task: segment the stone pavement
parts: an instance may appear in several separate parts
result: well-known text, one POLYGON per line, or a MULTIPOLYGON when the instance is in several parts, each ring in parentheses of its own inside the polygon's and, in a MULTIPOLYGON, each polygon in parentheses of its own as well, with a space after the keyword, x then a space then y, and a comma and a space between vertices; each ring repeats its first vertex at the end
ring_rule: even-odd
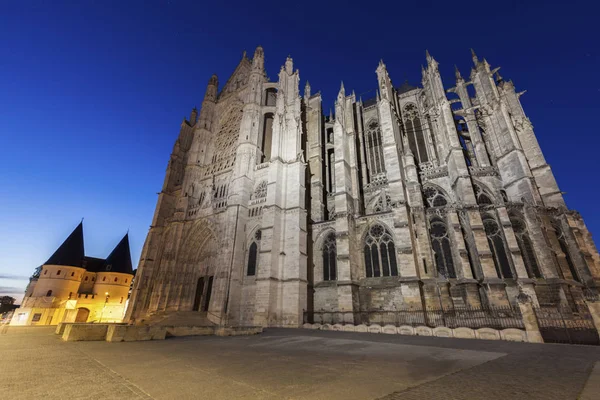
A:
POLYGON ((166 399, 484 399, 576 399, 585 390, 582 398, 599 399, 600 367, 593 368, 600 359, 600 348, 587 346, 543 345, 504 342, 286 329, 268 329, 262 335, 239 337, 198 337, 176 338, 163 341, 111 343, 103 342, 62 342, 49 327, 0 329, 0 359, 3 371, 0 387, 0 399, 128 399, 143 398, 166 399))

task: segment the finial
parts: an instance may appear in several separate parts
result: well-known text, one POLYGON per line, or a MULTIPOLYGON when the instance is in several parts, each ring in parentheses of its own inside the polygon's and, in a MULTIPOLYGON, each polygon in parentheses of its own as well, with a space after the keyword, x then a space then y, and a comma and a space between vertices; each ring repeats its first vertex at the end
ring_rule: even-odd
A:
POLYGON ((432 58, 430 54, 426 48, 426 57, 427 61, 430 61, 431 57, 432 58))
POLYGON ((457 66, 455 65, 454 64, 455 70, 455 76, 457 80, 461 80, 462 78, 461 74, 457 66))
POLYGON ((423 78, 426 74, 426 70, 424 66, 422 64, 421 67, 421 71, 423 78))
POLYGON ((242 55, 242 59, 246 58, 247 54, 246 50, 244 50, 242 55))
POLYGON ((472 59, 475 65, 477 65, 479 61, 478 60, 477 56, 474 50, 473 49, 472 47, 471 50, 472 59))

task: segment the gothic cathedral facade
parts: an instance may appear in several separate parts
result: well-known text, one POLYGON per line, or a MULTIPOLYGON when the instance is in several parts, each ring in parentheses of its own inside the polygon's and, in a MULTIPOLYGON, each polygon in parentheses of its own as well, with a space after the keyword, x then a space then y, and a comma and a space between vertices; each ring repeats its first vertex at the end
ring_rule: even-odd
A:
POLYGON ((216 75, 211 76, 199 114, 194 108, 189 119, 184 119, 171 155, 152 223, 144 246, 126 318, 135 323, 177 314, 201 313, 214 323, 241 326, 301 326, 304 310, 352 312, 420 307, 510 306, 521 292, 529 295, 536 304, 571 305, 581 302, 586 291, 596 292, 600 279, 600 260, 595 244, 580 215, 567 207, 513 85, 473 53, 474 65, 467 80, 457 70, 455 87, 444 89, 436 61, 427 53, 427 67, 422 69, 422 87, 394 86, 382 61, 376 69, 378 88, 374 99, 363 101, 341 87, 335 103, 335 115, 324 116, 321 94, 312 94, 308 81, 301 96, 299 75, 290 57, 281 68, 277 83, 266 79, 263 48, 258 47, 251 60, 245 55, 220 92, 216 75))

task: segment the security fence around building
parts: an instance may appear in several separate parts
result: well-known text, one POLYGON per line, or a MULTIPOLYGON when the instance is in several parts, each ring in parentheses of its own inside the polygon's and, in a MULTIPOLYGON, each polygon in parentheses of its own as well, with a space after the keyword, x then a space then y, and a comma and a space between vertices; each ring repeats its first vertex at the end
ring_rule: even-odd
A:
POLYGON ((377 324, 381 326, 392 325, 397 327, 405 325, 414 327, 425 326, 433 328, 440 327, 457 328, 464 327, 473 329, 486 328, 491 328, 499 330, 511 328, 520 329, 525 329, 520 309, 516 307, 489 307, 465 307, 448 309, 438 308, 428 308, 424 309, 412 308, 404 308, 386 311, 378 310, 338 312, 324 311, 304 311, 304 323, 316 324, 367 325, 377 324))

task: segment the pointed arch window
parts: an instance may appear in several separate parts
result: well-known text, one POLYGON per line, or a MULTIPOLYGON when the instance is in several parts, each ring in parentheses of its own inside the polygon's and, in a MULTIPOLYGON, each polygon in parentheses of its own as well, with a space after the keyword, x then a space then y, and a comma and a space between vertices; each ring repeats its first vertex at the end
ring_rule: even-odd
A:
POLYGON ((541 272, 535 256, 532 242, 527 231, 527 227, 525 221, 517 215, 513 214, 509 214, 510 221, 514 231, 518 246, 520 250, 529 278, 542 278, 541 272))
POLYGON ((423 192, 425 207, 442 207, 447 205, 448 203, 447 199, 444 193, 440 192, 442 191, 432 186, 428 186, 423 188, 423 192))
POLYGON ((378 122, 372 120, 367 123, 367 128, 365 132, 370 174, 373 175, 385 172, 385 165, 383 155, 383 148, 381 131, 378 122))
POLYGON ((430 236, 435 259, 436 267, 439 275, 448 278, 456 278, 456 273, 452 253, 450 240, 448 236, 448 231, 446 223, 439 216, 435 216, 430 219, 430 236))
POLYGON ((254 276, 256 273, 256 269, 258 250, 256 242, 252 242, 249 249, 248 256, 247 275, 250 276, 254 276))
POLYGON ((571 257, 570 250, 569 252, 568 246, 565 235, 558 222, 554 221, 552 225, 556 232, 557 238, 562 252, 565 256, 565 260, 567 264, 572 276, 575 281, 581 282, 579 274, 571 257))
POLYGON ((498 278, 513 278, 514 276, 510 264, 502 235, 501 229, 495 218, 492 215, 486 214, 482 217, 485 232, 492 255, 498 278))
POLYGON ((323 243, 322 250, 323 272, 323 281, 337 280, 336 257, 336 238, 334 232, 330 232, 326 237, 323 243))
POLYGON ((414 103, 410 103, 405 106, 403 110, 404 124, 409 145, 411 151, 416 160, 420 163, 428 162, 429 160, 425 138, 425 132, 422 127, 417 108, 414 103))
POLYGON ((489 205, 493 204, 493 202, 491 196, 486 193, 480 185, 476 184, 473 184, 474 188, 476 200, 478 205, 489 205))
POLYGON ((393 276, 398 276, 398 270, 394 243, 390 232, 380 224, 374 224, 369 230, 365 238, 364 251, 366 274, 367 277, 393 276))

